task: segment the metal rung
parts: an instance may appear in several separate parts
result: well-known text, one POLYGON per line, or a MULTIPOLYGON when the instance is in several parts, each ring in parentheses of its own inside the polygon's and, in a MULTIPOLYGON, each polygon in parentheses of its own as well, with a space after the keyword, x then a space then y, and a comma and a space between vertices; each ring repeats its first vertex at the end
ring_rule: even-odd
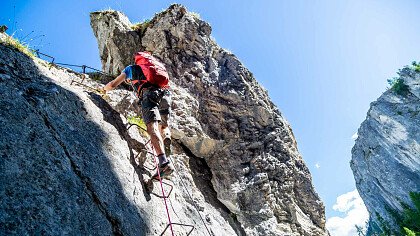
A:
POLYGON ((157 169, 155 165, 153 168, 150 168, 143 164, 143 168, 149 171, 149 172, 153 171, 157 169))
POLYGON ((138 158, 141 154, 141 152, 139 152, 135 157, 134 159, 139 160, 139 166, 140 166, 145 169, 149 171, 150 172, 156 170, 156 166, 153 165, 153 167, 149 167, 145 165, 147 160, 147 157, 141 160, 138 159, 138 158))
POLYGON ((195 228, 195 226, 191 225, 184 224, 178 223, 170 223, 172 224, 167 224, 166 228, 164 230, 160 235, 161 236, 163 236, 166 231, 169 227, 171 225, 177 225, 182 226, 191 227, 191 229, 187 234, 187 236, 191 234, 195 228))
MULTIPOLYGON (((160 176, 159 181, 162 185, 161 184, 162 191, 162 195, 159 195, 155 193, 152 192, 148 193, 157 197, 165 199, 169 198, 172 191, 174 187, 173 185, 166 182, 165 182, 160 176), (169 186, 170 187, 169 191, 166 195, 164 190, 163 185, 169 186)), ((187 236, 188 236, 192 233, 196 226, 192 225, 177 223, 171 223, 170 218, 169 220, 170 223, 166 226, 164 230, 160 235, 161 236, 165 235, 164 234, 170 226, 175 225, 183 226, 187 227, 191 227, 191 228, 187 234, 187 236)), ((144 145, 146 148, 146 156, 147 158, 147 154, 151 154, 154 159, 156 155, 153 150, 153 145, 152 148, 151 146, 152 150, 151 152, 148 147, 147 149, 148 144, 151 144, 151 140, 148 140, 144 145)), ((137 126, 142 129, 145 130, 145 129, 141 127, 136 124, 129 124, 127 128, 127 132, 133 125, 137 126)), ((152 188, 154 185, 154 181, 155 180, 151 179, 148 181, 152 181, 152 188)), ((143 162, 143 168, 147 169, 147 167, 146 167, 143 162)), ((136 155, 136 159, 138 157, 140 153, 136 155)), ((154 170, 158 167, 156 166, 155 166, 154 170)), ((166 213, 168 213, 168 219, 169 217, 169 212, 166 213)), ((166 199, 165 202, 166 207, 167 207, 166 203, 166 199)), ((155 160, 156 164, 157 165, 156 159, 155 160)), ((173 235, 173 231, 172 231, 172 235, 173 235)), ((171 231, 172 229, 172 227, 171 226, 171 231)), ((168 211, 168 207, 167 210, 168 211)))
MULTIPOLYGON (((166 182, 162 180, 162 184, 166 185, 170 187, 170 189, 166 196, 156 194, 156 193, 151 192, 149 193, 157 197, 162 198, 169 198, 170 194, 171 194, 173 189, 173 185, 166 182)), ((155 181, 151 179, 150 181, 155 181)))
MULTIPOLYGON (((148 131, 144 128, 136 124, 128 123, 129 124, 127 128, 128 131, 132 126, 136 126, 141 129, 147 132, 148 131)), ((147 145, 147 144, 148 143, 144 144, 147 145)))

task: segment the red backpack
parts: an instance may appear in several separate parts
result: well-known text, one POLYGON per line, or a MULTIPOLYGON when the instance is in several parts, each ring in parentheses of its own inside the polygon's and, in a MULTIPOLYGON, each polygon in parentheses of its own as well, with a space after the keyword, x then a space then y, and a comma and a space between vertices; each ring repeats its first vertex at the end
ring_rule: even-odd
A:
POLYGON ((164 64, 159 61, 149 53, 147 52, 137 52, 135 55, 135 64, 141 67, 143 73, 146 78, 147 81, 156 86, 160 88, 169 88, 169 76, 165 68, 164 64))

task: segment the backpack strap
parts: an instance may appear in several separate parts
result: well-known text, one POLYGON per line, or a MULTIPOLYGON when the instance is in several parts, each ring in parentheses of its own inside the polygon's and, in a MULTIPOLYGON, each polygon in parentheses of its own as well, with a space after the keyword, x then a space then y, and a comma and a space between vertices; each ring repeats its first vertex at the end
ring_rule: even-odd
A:
POLYGON ((139 98, 141 98, 141 93, 143 89, 148 88, 154 86, 151 84, 146 80, 141 80, 137 79, 135 80, 131 80, 131 85, 134 91, 139 98))
POLYGON ((137 65, 132 65, 132 70, 131 85, 133 89, 137 96, 138 97, 140 98, 141 92, 141 91, 146 83, 147 81, 147 79, 144 74, 141 67, 137 65))

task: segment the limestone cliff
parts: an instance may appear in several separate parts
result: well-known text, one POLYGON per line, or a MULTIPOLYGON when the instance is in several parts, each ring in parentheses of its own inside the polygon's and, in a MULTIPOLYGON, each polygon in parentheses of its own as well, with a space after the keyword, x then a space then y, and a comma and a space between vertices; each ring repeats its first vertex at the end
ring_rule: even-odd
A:
POLYGON ((177 101, 173 103, 175 110, 173 120, 174 136, 192 155, 204 159, 212 174, 211 182, 218 198, 235 216, 247 235, 280 235, 284 233, 303 235, 325 235, 325 225, 324 208, 312 186, 310 174, 297 149, 297 145, 290 126, 269 98, 266 91, 259 85, 252 75, 233 54, 219 47, 211 37, 211 26, 179 5, 172 5, 169 9, 156 15, 153 19, 143 24, 133 26, 123 14, 115 11, 95 12, 91 14, 91 25, 98 42, 103 68, 111 73, 119 73, 127 64, 127 59, 123 62, 117 59, 124 55, 132 55, 139 49, 149 51, 162 60, 166 65, 171 77, 175 94, 178 88, 183 88, 191 96, 192 108, 185 113, 177 113, 184 109, 177 101))
MULTIPOLYGON (((220 48, 210 37, 211 27, 181 6, 173 5, 167 10, 158 14, 148 23, 134 27, 124 15, 115 11, 96 12, 91 14, 91 24, 97 38, 103 69, 115 75, 130 62, 132 54, 139 50, 150 50, 166 64, 171 76, 172 107, 173 111, 172 124, 174 144, 172 157, 177 170, 170 182, 174 187, 168 199, 169 211, 173 222, 195 225, 194 235, 208 235, 206 225, 212 235, 327 235, 323 205, 313 188, 310 174, 300 155, 290 126, 269 98, 266 92, 234 55, 220 48)), ((159 235, 166 226, 167 221, 164 204, 157 183, 151 195, 146 193, 141 182, 145 176, 152 174, 153 159, 145 152, 146 137, 135 128, 127 129, 126 116, 136 114, 139 108, 134 95, 123 87, 109 93, 108 97, 101 97, 86 86, 79 85, 84 75, 31 58, 13 49, 0 44, 0 192, 0 235, 59 235, 63 234, 78 235, 159 235)), ((174 226, 175 235, 187 235, 188 227, 174 226)), ((93 80, 87 79, 83 82, 90 87, 104 86, 93 80)))
POLYGON ((381 95, 378 100, 372 103, 365 120, 358 131, 358 137, 352 150, 352 156, 351 165, 358 190, 374 222, 379 225, 377 214, 379 215, 396 230, 395 223, 387 208, 402 212, 401 201, 413 206, 409 196, 409 192, 420 192, 420 186, 420 73, 411 68, 407 67, 399 71, 399 80, 408 87, 398 93, 394 89, 390 89, 381 95))

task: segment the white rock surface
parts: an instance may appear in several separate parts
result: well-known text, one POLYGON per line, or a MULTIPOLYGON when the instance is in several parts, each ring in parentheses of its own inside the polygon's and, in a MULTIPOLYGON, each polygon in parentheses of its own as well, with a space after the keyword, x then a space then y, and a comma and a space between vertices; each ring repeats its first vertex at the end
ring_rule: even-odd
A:
POLYGON ((376 215, 378 214, 396 230, 395 222, 386 208, 402 211, 400 201, 413 206, 409 196, 409 192, 420 192, 420 73, 406 67, 399 72, 400 77, 408 87, 409 91, 406 95, 400 95, 390 89, 381 95, 377 101, 373 102, 367 114, 367 118, 361 125, 358 131, 358 137, 352 150, 351 167, 353 171, 357 188, 369 212, 373 222, 380 226, 376 215))

